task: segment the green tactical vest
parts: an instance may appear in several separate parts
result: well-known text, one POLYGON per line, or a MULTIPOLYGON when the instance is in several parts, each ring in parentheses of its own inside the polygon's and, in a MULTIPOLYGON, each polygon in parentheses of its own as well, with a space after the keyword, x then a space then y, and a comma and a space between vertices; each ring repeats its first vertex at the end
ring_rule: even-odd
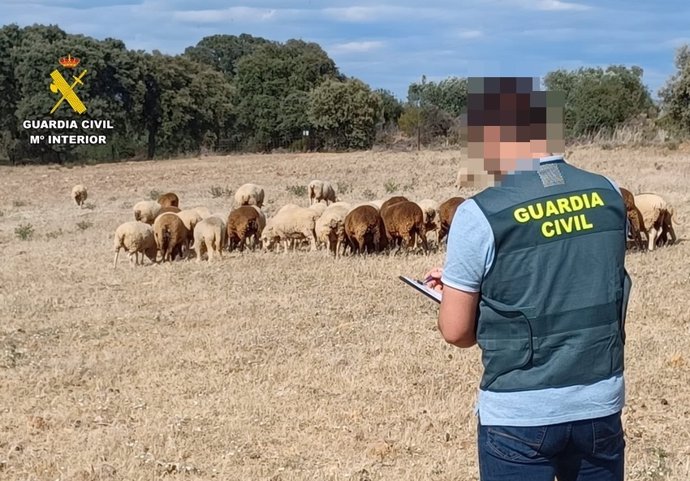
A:
POLYGON ((624 267, 626 239, 626 210, 621 196, 605 177, 584 171, 567 164, 561 160, 541 164, 538 170, 518 173, 506 177, 499 186, 487 189, 473 197, 489 222, 495 238, 495 257, 491 268, 482 283, 477 322, 477 341, 482 351, 482 359, 485 370, 480 385, 480 389, 499 392, 529 390, 591 384, 621 373, 624 367, 624 315, 627 303, 623 282, 630 282, 624 267))

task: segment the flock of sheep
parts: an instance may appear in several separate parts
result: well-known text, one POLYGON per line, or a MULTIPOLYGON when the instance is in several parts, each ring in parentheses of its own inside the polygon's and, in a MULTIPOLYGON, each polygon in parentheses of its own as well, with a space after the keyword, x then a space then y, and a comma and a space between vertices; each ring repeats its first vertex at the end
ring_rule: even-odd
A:
MULTIPOLYGON (((338 201, 334 188, 328 181, 313 180, 309 185, 309 207, 287 204, 280 208, 273 217, 267 218, 262 208, 264 204, 264 189, 256 184, 243 184, 234 195, 234 205, 230 213, 212 213, 205 206, 181 210, 179 197, 174 193, 163 194, 155 201, 141 201, 133 206, 133 220, 117 226, 114 238, 114 266, 117 265, 120 250, 125 249, 134 265, 143 264, 146 256, 153 262, 162 262, 191 257, 193 251, 197 260, 220 258, 225 250, 230 251, 261 247, 265 250, 295 249, 305 243, 313 250, 326 247, 336 257, 349 252, 355 254, 382 252, 389 249, 422 248, 429 252, 429 233, 434 231, 437 244, 446 236, 456 209, 464 199, 460 197, 453 197, 440 204, 430 199, 414 202, 402 196, 353 205, 347 202, 338 201)), ((82 206, 87 197, 86 187, 79 185, 72 190, 72 197, 77 206, 82 206)))
MULTIPOLYGON (((285 252, 308 242, 312 251, 325 247, 336 257, 346 253, 361 254, 422 247, 429 252, 429 233, 433 233, 438 246, 447 235, 456 209, 465 199, 461 197, 451 197, 440 204, 430 199, 414 202, 402 196, 356 204, 338 201, 333 185, 326 181, 314 180, 309 185, 309 208, 288 203, 268 219, 262 209, 264 202, 264 189, 256 184, 244 184, 235 192, 233 209, 228 213, 211 213, 205 206, 181 210, 178 196, 173 193, 162 194, 157 201, 142 201, 133 206, 134 220, 122 224, 115 230, 114 245, 116 267, 120 250, 125 249, 134 265, 143 264, 145 255, 153 262, 167 261, 190 256, 193 250, 198 262, 205 256, 210 260, 221 257, 224 250, 262 247, 266 250, 283 248, 285 252)), ((657 194, 634 194, 621 188, 629 219, 631 246, 652 250, 657 246, 676 241, 673 223, 675 213, 673 207, 657 194), (641 238, 645 234, 646 246, 641 238)), ((72 191, 72 199, 81 207, 87 198, 86 187, 77 184, 72 191)))

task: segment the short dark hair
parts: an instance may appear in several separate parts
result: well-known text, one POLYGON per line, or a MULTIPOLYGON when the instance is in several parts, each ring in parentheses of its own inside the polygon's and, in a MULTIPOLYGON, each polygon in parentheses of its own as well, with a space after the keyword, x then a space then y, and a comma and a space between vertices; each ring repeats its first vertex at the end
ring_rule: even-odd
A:
MULTIPOLYGON (((501 126, 501 140, 523 142, 547 139, 547 124, 552 123, 562 123, 562 113, 557 116, 557 108, 562 107, 561 97, 555 92, 540 91, 538 78, 522 77, 474 77, 468 79, 467 114, 467 125, 470 132, 478 130, 471 127, 501 126)), ((467 140, 473 141, 482 140, 476 138, 470 133, 467 140)))

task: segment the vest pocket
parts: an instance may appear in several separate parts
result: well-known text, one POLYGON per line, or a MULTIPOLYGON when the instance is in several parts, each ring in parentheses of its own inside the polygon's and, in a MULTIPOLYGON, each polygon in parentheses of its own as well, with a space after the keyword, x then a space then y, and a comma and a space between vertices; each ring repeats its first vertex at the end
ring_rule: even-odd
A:
MULTIPOLYGON (((484 375, 480 384, 480 389, 487 389, 499 376, 524 367, 530 363, 532 356, 532 330, 529 319, 522 311, 503 309, 509 307, 504 304, 485 298, 481 298, 485 308, 481 324, 478 328, 477 337, 478 344, 482 351, 482 360, 484 367, 484 375)), ((524 309, 530 311, 529 307, 524 309)))

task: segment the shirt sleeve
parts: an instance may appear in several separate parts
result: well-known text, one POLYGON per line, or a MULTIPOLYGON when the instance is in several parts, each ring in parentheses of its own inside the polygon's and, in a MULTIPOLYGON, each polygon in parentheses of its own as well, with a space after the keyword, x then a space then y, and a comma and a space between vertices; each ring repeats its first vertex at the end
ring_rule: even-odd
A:
POLYGON ((469 199, 459 206, 452 221, 447 241, 447 252, 442 277, 443 284, 466 292, 479 292, 483 280, 493 262, 495 252, 493 232, 488 221, 481 210, 473 200, 469 199))

